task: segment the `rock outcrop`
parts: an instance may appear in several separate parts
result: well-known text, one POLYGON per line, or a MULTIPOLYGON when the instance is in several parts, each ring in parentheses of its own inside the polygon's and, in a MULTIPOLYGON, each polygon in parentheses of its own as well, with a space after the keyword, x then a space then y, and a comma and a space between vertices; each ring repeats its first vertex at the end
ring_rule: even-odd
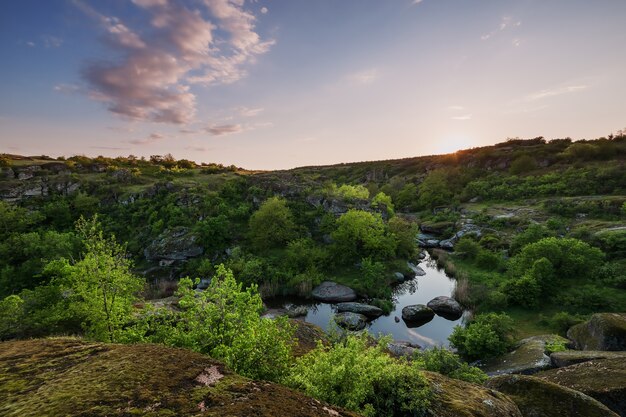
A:
POLYGON ((357 331, 361 330, 365 328, 367 324, 367 317, 362 314, 355 313, 351 312, 344 312, 334 315, 334 321, 341 327, 351 331, 357 331))
POLYGON ((489 380, 484 384, 489 388, 499 391, 505 394, 515 402, 524 417, 617 417, 619 416, 601 403, 593 398, 578 391, 535 377, 523 375, 500 375, 489 380))
POLYGON ((592 361, 604 359, 626 359, 626 351, 588 351, 566 350, 568 351, 555 352, 550 355, 551 364, 555 367, 566 367, 572 365, 589 361, 592 361))
POLYGON ((354 301, 357 297, 356 291, 346 286, 329 281, 325 281, 315 288, 313 290, 311 294, 313 299, 324 302, 331 303, 354 301))
POLYGON ((412 327, 418 327, 432 320, 435 314, 434 311, 425 305, 421 304, 412 305, 406 306, 402 309, 402 319, 406 322, 407 326, 412 327))
POLYGON ((610 359, 593 360, 565 367, 542 372, 536 375, 539 378, 579 391, 596 399, 621 416, 626 416, 626 358, 612 358, 610 359))
POLYGON ((144 250, 144 256, 149 260, 184 260, 202 255, 204 248, 197 243, 197 237, 191 233, 189 229, 185 227, 178 227, 164 231, 144 250))
POLYGON ((589 321, 574 326, 568 330, 567 337, 572 341, 575 348, 581 350, 595 350, 618 351, 626 350, 626 313, 599 313, 593 315, 589 321))
POLYGON ((547 343, 567 343, 567 340, 557 335, 542 335, 524 339, 519 342, 514 350, 499 357, 487 360, 478 366, 489 375, 514 374, 522 374, 529 375, 547 369, 551 368, 551 361, 545 352, 547 343))

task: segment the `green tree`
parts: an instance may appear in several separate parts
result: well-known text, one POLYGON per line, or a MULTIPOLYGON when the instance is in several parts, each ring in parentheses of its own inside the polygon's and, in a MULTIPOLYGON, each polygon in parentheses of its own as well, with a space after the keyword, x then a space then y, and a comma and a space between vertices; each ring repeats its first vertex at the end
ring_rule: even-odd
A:
POLYGON ((377 193, 370 203, 373 208, 379 209, 379 208, 384 210, 388 218, 394 217, 394 206, 391 197, 386 194, 382 192, 377 193))
POLYGON ((277 381, 285 375, 291 363, 291 356, 293 329, 285 317, 274 319, 261 318, 260 314, 263 309, 263 304, 255 284, 244 290, 241 283, 236 281, 231 271, 220 265, 207 290, 199 292, 194 290, 192 280, 188 278, 180 279, 178 292, 180 313, 164 309, 145 313, 140 321, 126 331, 126 341, 134 342, 138 341, 162 343, 173 346, 182 347, 208 354, 213 357, 224 361, 231 369, 247 377, 277 381))
POLYGON ((375 214, 361 210, 351 209, 337 220, 337 228, 331 235, 336 247, 335 251, 340 261, 347 263, 358 260, 364 257, 371 257, 376 260, 391 258, 395 253, 397 242, 394 236, 390 234, 380 214, 376 213, 375 214))
POLYGON ((77 232, 84 242, 85 251, 79 261, 73 264, 66 260, 58 261, 61 265, 55 264, 56 276, 53 280, 53 284, 57 285, 69 295, 71 308, 85 319, 84 326, 87 335, 97 340, 112 342, 116 340, 123 325, 129 320, 137 292, 143 287, 143 281, 131 273, 132 264, 126 255, 123 247, 118 244, 113 236, 105 237, 96 216, 89 220, 82 218, 77 222, 77 232))
POLYGON ((296 237, 297 228, 291 212, 287 206, 285 200, 278 197, 272 197, 264 202, 257 211, 253 213, 249 221, 249 235, 252 242, 255 247, 262 250, 281 246, 296 237))
POLYGON ((534 158, 528 155, 522 155, 513 160, 509 169, 509 172, 514 175, 524 174, 537 168, 537 164, 534 158))
POLYGON ((396 255, 398 257, 407 259, 412 257, 417 250, 416 237, 418 233, 418 228, 417 224, 398 216, 395 216, 389 220, 388 225, 390 231, 395 237, 397 242, 396 255))
POLYGON ((449 187, 447 175, 445 171, 440 169, 441 170, 435 170, 430 172, 418 187, 419 195, 418 201, 420 206, 424 208, 431 209, 438 206, 450 205, 453 200, 453 194, 449 187))

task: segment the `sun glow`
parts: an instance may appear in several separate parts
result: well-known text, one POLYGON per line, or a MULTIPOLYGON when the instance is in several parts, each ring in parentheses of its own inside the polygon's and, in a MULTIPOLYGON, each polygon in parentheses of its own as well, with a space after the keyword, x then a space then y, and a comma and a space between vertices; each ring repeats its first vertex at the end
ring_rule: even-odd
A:
POLYGON ((474 139, 468 135, 464 134, 445 135, 437 144, 435 149, 437 154, 444 154, 453 153, 459 150, 473 147, 475 144, 474 139))

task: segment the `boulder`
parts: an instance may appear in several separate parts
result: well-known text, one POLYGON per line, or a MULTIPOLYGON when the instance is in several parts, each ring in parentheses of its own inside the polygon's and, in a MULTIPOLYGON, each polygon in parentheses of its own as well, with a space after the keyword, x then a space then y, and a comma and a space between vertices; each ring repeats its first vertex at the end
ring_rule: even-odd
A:
POLYGON ((354 313, 350 312, 343 312, 335 315, 334 320, 339 326, 348 330, 354 331, 358 331, 364 329, 367 323, 367 317, 361 314, 354 313))
POLYGON ((598 313, 593 315, 589 321, 574 326, 569 329, 566 336, 572 341, 575 348, 581 350, 592 350, 615 351, 626 350, 626 313, 598 313))
POLYGON ((402 319, 406 322, 408 327, 418 327, 422 325, 427 323, 433 319, 435 314, 434 311, 425 305, 421 304, 412 305, 406 306, 402 309, 402 319))
POLYGON ((196 243, 197 237, 191 233, 189 229, 185 227, 178 227, 164 231, 144 250, 144 256, 149 260, 184 260, 201 255, 204 251, 203 247, 196 243))
POLYGON ((329 281, 325 281, 315 288, 313 290, 311 295, 315 299, 324 302, 332 303, 352 301, 357 298, 356 292, 352 289, 346 286, 329 281))
POLYGON ((426 273, 421 267, 410 262, 407 262, 407 265, 410 270, 416 275, 414 276, 422 276, 426 275, 426 273))
POLYGON ((402 357, 411 358, 416 351, 420 349, 419 345, 404 341, 395 341, 395 340, 388 344, 387 349, 392 356, 397 357, 402 357))
POLYGON ((504 394, 476 384, 449 378, 434 372, 425 372, 423 373, 431 388, 432 398, 429 408, 431 416, 442 417, 522 417, 517 405, 504 394))
POLYGON ((433 299, 427 303, 427 307, 433 310, 436 314, 445 318, 449 320, 456 320, 460 318, 463 313, 463 309, 459 303, 451 297, 445 296, 438 296, 433 299))
POLYGON ((400 282, 400 283, 405 281, 406 280, 405 275, 399 272, 395 272, 393 275, 396 282, 400 282))
POLYGON ((539 378, 579 391, 596 399, 621 416, 626 416, 626 358, 621 357, 609 359, 593 360, 565 367, 542 372, 536 375, 539 378))
POLYGON ((308 307, 306 306, 298 306, 292 305, 286 308, 286 312, 287 316, 291 318, 304 317, 308 314, 308 307))
POLYGON ((619 359, 623 358, 626 359, 626 351, 586 351, 566 350, 568 351, 555 352, 550 355, 552 365, 559 368, 594 360, 607 359, 619 359))
POLYGON ((568 340, 556 335, 542 335, 527 338, 520 341, 514 350, 499 357, 487 360, 479 364, 479 367, 490 376, 505 374, 522 374, 529 375, 552 367, 550 359, 545 353, 547 343, 556 343, 554 342, 566 343, 568 340))
POLYGON ((505 394, 515 402, 524 417, 619 417, 615 413, 593 398, 578 391, 535 377, 523 375, 501 375, 490 379, 484 385, 505 394))
POLYGON ((366 304, 354 302, 344 302, 337 304, 337 312, 351 312, 364 315, 370 318, 376 318, 383 315, 383 311, 378 307, 366 304))

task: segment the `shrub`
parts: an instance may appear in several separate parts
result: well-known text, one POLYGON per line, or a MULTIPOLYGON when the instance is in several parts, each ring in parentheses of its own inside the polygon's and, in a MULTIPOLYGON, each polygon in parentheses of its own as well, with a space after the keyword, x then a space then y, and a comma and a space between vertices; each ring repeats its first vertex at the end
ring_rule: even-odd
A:
POLYGON ((435 347, 424 351, 416 351, 413 358, 413 362, 418 368, 433 372, 437 372, 448 377, 474 383, 481 384, 489 378, 483 371, 476 367, 471 366, 467 363, 461 360, 459 356, 451 351, 443 347, 439 348, 435 347))
POLYGON ((455 248, 455 252, 458 252, 460 256, 473 261, 481 250, 481 246, 472 237, 464 236, 456 243, 455 248))
POLYGON ((285 200, 281 199, 276 196, 265 201, 260 207, 250 218, 249 225, 250 237, 254 246, 259 249, 267 249, 283 245, 296 236, 296 226, 294 222, 292 213, 287 206, 285 200))
POLYGON ((337 220, 337 228, 332 234, 336 252, 340 261, 347 263, 354 261, 363 257, 371 257, 375 259, 386 259, 391 258, 395 254, 397 243, 395 236, 389 233, 387 228, 379 214, 374 214, 360 210, 351 209, 337 220))
POLYGON ((384 351, 390 339, 384 339, 373 345, 367 334, 358 336, 350 335, 343 341, 329 347, 319 342, 317 348, 297 360, 289 375, 284 381, 286 385, 300 390, 313 397, 367 416, 377 416, 386 417, 411 415, 416 416, 425 415, 429 402, 430 391, 427 382, 418 368, 391 357, 384 351))
POLYGON ((460 355, 469 360, 484 359, 501 355, 513 346, 512 340, 513 328, 513 321, 508 315, 504 314, 489 313, 476 316, 474 320, 467 324, 465 328, 457 325, 448 339, 453 347, 457 349, 460 355))

